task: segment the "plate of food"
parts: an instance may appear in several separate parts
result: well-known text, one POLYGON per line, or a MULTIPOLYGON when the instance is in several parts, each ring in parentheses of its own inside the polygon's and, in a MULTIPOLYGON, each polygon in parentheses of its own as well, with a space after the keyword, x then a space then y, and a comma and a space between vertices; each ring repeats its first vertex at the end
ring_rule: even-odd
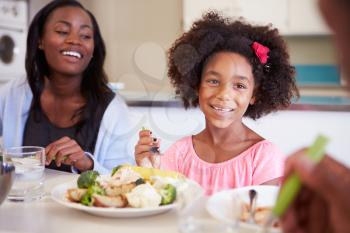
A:
MULTIPOLYGON (((234 189, 226 190, 213 194, 208 200, 206 207, 207 210, 212 217, 220 221, 228 223, 238 222, 241 229, 253 232, 260 230, 267 220, 275 203, 279 190, 279 186, 262 185, 257 186, 248 186, 234 189), (250 204, 249 191, 251 190, 255 190, 257 194, 256 199, 255 212, 253 220, 250 219, 250 204)), ((275 221, 269 232, 277 233, 281 232, 280 226, 278 221, 275 221)))
POLYGON ((83 173, 77 178, 69 182, 57 185, 52 189, 51 194, 52 199, 58 203, 67 207, 83 211, 94 215, 107 217, 126 218, 148 216, 163 213, 172 209, 189 201, 193 193, 203 192, 201 187, 196 183, 187 179, 181 174, 171 171, 167 171, 156 169, 139 167, 128 165, 123 165, 115 168, 110 175, 100 175, 95 171, 88 171, 83 173))

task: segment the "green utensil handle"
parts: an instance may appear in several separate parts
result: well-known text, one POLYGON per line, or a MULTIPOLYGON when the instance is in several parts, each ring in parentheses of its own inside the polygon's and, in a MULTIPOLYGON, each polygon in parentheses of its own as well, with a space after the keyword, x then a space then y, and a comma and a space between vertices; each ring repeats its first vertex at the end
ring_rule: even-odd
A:
POLYGON ((292 175, 288 177, 288 178, 283 185, 281 189, 273 211, 274 216, 278 217, 282 216, 289 205, 295 198, 301 187, 301 182, 299 176, 296 174, 292 174, 292 175))
MULTIPOLYGON (((300 190, 302 185, 299 176, 294 173, 288 177, 281 188, 274 207, 272 211, 274 216, 279 217, 283 215, 289 206, 293 201, 297 195, 300 190)), ((312 161, 319 162, 324 156, 325 152, 325 148, 328 142, 328 138, 324 136, 320 135, 316 139, 312 146, 307 150, 306 154, 312 161)))

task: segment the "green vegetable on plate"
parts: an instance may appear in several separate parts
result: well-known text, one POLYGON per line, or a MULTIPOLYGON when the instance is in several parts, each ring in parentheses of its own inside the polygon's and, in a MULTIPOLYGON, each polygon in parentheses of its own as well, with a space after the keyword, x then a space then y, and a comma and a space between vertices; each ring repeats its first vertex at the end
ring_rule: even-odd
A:
POLYGON ((100 174, 96 171, 89 170, 89 171, 82 172, 78 179, 77 182, 78 188, 88 188, 96 184, 96 180, 99 175, 100 174))
POLYGON ((85 193, 80 201, 80 203, 87 206, 91 206, 93 205, 92 200, 93 200, 92 198, 93 194, 104 195, 105 195, 105 191, 97 182, 96 184, 89 186, 87 192, 85 193))
POLYGON ((174 202, 176 198, 176 187, 170 184, 167 184, 166 186, 159 191, 159 193, 161 196, 162 197, 161 201, 161 205, 166 205, 170 204, 174 202))
POLYGON ((123 167, 123 165, 118 165, 118 166, 113 168, 112 171, 111 176, 113 176, 119 169, 123 167))

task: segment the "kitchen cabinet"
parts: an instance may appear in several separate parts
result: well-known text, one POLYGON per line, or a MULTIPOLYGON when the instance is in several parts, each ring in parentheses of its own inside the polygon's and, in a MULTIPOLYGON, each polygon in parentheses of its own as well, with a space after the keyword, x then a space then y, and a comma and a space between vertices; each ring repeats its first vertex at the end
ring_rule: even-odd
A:
POLYGON ((274 27, 278 28, 283 35, 323 35, 330 34, 317 8, 317 0, 236 0, 183 0, 183 27, 186 32, 195 20, 200 18, 202 14, 210 9, 215 9, 230 17, 235 18, 243 17, 250 22, 264 25, 272 23, 274 27))
POLYGON ((306 34, 315 35, 324 35, 329 34, 329 30, 326 25, 319 11, 317 4, 317 0, 289 0, 289 29, 286 34, 297 35, 308 35, 306 34))
POLYGON ((232 0, 183 0, 183 27, 186 32, 191 26, 193 22, 201 17, 203 13, 209 10, 210 9, 215 9, 221 12, 225 15, 231 15, 233 9, 234 4, 232 4, 232 0))
POLYGON ((288 31, 288 1, 282 0, 237 0, 232 4, 234 4, 233 11, 231 16, 236 17, 242 17, 248 20, 253 23, 260 24, 266 24, 273 23, 273 26, 284 32, 288 31))

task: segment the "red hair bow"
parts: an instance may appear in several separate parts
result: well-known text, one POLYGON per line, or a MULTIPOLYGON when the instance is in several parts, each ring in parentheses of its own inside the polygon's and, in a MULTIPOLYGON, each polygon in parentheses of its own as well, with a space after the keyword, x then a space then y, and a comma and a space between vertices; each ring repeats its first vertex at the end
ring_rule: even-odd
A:
POLYGON ((262 64, 266 64, 268 58, 269 58, 268 54, 270 50, 269 49, 269 48, 264 46, 257 42, 253 42, 252 47, 256 55, 259 59, 261 63, 262 64))

